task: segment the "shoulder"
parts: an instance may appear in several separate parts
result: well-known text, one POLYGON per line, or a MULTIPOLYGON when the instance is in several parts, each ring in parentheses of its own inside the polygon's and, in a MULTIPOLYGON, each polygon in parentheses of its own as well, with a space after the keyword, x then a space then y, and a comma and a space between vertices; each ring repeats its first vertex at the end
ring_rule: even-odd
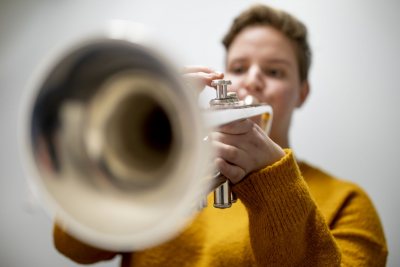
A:
POLYGON ((316 203, 317 207, 324 216, 326 221, 332 234, 340 245, 350 251, 354 249, 355 253, 359 253, 361 248, 365 251, 369 251, 369 255, 375 254, 375 257, 381 259, 384 263, 387 253, 387 247, 383 228, 377 211, 373 203, 367 193, 357 184, 337 178, 319 169, 303 163, 299 165, 303 176, 316 203))
POLYGON ((303 177, 308 185, 310 192, 318 207, 324 215, 328 223, 332 223, 337 217, 345 211, 351 210, 354 214, 359 213, 368 213, 372 212, 375 213, 375 208, 367 193, 358 185, 352 182, 335 177, 327 172, 306 163, 300 163, 299 166, 303 177))
POLYGON ((330 196, 338 194, 343 194, 347 195, 352 193, 356 193, 365 194, 363 189, 358 185, 350 181, 339 178, 317 167, 311 165, 303 162, 298 164, 302 175, 309 187, 313 194, 318 195, 328 195, 330 196))

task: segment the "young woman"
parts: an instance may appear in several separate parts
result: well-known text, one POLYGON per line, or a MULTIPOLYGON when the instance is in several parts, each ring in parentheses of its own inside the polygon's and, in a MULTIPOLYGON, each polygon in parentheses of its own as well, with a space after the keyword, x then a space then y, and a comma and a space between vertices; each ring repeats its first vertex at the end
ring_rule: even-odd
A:
MULTIPOLYGON (((200 213, 181 235, 170 241, 157 247, 143 251, 123 254, 122 265, 129 266, 385 266, 387 247, 380 221, 372 203, 362 189, 351 183, 339 180, 305 163, 296 160, 289 144, 289 131, 292 113, 303 104, 309 94, 308 71, 312 60, 305 26, 289 14, 259 4, 245 11, 236 18, 223 41, 226 48, 226 69, 225 78, 233 82, 232 88, 241 99, 250 94, 259 101, 270 104, 274 111, 274 119, 269 137, 253 120, 247 119, 224 126, 212 135, 212 143, 217 152, 216 164, 220 170, 233 184, 233 189, 239 200, 232 208, 225 210, 206 208, 200 213)), ((86 263, 109 259, 118 254, 97 249, 79 242, 56 226, 54 233, 55 244, 59 251, 76 261, 86 263)), ((186 77, 199 80, 205 85, 223 76, 205 67, 188 67, 186 77)))

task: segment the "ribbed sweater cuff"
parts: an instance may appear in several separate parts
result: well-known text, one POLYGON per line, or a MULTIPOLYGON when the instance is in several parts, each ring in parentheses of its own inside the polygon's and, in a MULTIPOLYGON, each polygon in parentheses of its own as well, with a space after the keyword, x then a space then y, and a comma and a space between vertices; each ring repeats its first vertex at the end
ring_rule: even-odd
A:
POLYGON ((294 225, 306 215, 314 204, 309 193, 307 185, 301 175, 300 171, 293 154, 290 149, 285 149, 285 156, 280 160, 272 165, 265 168, 257 172, 251 174, 239 183, 233 186, 233 190, 246 207, 250 216, 257 214, 264 213, 270 218, 278 221, 274 222, 280 224, 289 224, 294 223, 294 225))

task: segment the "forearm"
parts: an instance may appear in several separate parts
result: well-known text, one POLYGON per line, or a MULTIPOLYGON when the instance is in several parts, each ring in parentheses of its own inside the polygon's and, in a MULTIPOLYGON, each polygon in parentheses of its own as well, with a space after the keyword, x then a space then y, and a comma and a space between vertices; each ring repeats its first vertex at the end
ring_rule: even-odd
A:
POLYGON ((302 177, 291 152, 288 150, 285 157, 270 167, 251 175, 235 186, 234 190, 246 207, 249 215, 249 221, 250 235, 253 252, 256 260, 260 266, 340 266, 341 255, 337 245, 316 205, 309 192, 307 185, 302 177))

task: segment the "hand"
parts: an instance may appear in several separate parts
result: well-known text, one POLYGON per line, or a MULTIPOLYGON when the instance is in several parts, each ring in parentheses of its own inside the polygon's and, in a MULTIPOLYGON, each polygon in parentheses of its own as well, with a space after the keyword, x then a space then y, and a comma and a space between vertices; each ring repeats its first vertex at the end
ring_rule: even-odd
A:
POLYGON ((223 73, 217 72, 205 66, 185 66, 182 71, 184 79, 189 83, 199 92, 206 86, 211 86, 211 82, 217 79, 221 79, 225 76, 224 75, 223 73))
POLYGON ((285 155, 284 151, 266 135, 260 127, 250 119, 245 119, 225 125, 219 128, 218 131, 211 134, 212 144, 217 154, 217 158, 215 159, 215 163, 220 172, 232 182, 235 184, 242 180, 246 175, 254 171, 257 171, 276 162, 285 155))

